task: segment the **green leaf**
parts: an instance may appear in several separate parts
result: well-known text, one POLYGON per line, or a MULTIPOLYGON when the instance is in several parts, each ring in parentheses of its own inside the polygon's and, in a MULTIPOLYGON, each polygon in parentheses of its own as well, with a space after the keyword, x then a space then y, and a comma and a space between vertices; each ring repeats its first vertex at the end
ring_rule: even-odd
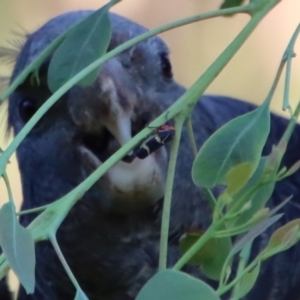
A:
POLYGON ((17 220, 14 206, 12 202, 8 202, 1 207, 0 214, 0 244, 3 250, 3 252, 11 267, 15 273, 28 294, 33 293, 35 284, 35 256, 34 241, 29 230, 21 226, 17 220))
MULTIPOLYGON (((250 208, 246 210, 241 214, 239 218, 233 220, 235 227, 244 224, 253 217, 255 213, 264 208, 267 202, 270 198, 273 192, 275 186, 275 182, 265 182, 265 176, 266 164, 269 157, 262 157, 259 162, 259 164, 251 178, 248 181, 233 197, 233 199, 228 206, 228 213, 234 213, 240 211, 246 203, 250 203, 250 208)), ((229 227, 230 222, 226 223, 229 227)))
POLYGON ((81 289, 79 289, 76 291, 76 295, 74 300, 89 300, 85 294, 81 289))
POLYGON ((247 182, 251 176, 253 172, 253 167, 251 164, 247 163, 243 163, 241 164, 236 166, 231 169, 226 175, 227 187, 228 185, 226 192, 231 195, 232 195, 239 191, 247 182))
POLYGON ((260 269, 260 260, 257 265, 249 272, 245 273, 242 277, 239 283, 237 290, 234 295, 239 299, 240 299, 246 295, 253 287, 258 277, 260 269))
POLYGON ((262 105, 253 111, 233 119, 218 130, 206 141, 200 150, 193 164, 192 173, 192 177, 195 184, 207 188, 212 188, 219 184, 227 184, 226 176, 231 169, 241 164, 249 163, 253 168, 253 173, 259 163, 262 150, 270 130, 270 124, 269 101, 265 101, 262 105))
POLYGON ((136 299, 137 300, 204 300, 220 300, 219 296, 216 293, 212 288, 202 281, 201 281, 182 272, 177 271, 173 270, 165 270, 159 272, 149 280, 146 284, 141 290, 136 299))
POLYGON ((278 205, 276 206, 269 212, 269 216, 273 216, 274 215, 283 207, 293 198, 293 195, 292 195, 288 197, 278 205))
POLYGON ((251 207, 247 210, 241 214, 241 216, 237 219, 236 224, 237 225, 243 224, 249 220, 259 211, 263 209, 267 202, 270 198, 273 192, 275 185, 274 181, 270 183, 262 186, 255 191, 250 200, 251 202, 251 207))
POLYGON ((245 3, 245 0, 226 0, 222 3, 221 8, 222 9, 229 8, 239 6, 243 4, 244 1, 245 3))
POLYGON ((264 231, 281 218, 283 214, 277 214, 279 215, 272 216, 272 217, 262 221, 254 227, 247 233, 244 236, 237 240, 237 241, 233 246, 229 254, 229 257, 232 257, 241 250, 244 246, 250 242, 254 242, 253 241, 257 236, 261 235, 264 231))
POLYGON ((285 172, 283 176, 280 178, 282 179, 286 177, 290 176, 296 172, 300 169, 300 161, 298 161, 292 165, 289 170, 285 172))
POLYGON ((250 178, 247 183, 243 188, 238 194, 237 197, 241 198, 239 197, 241 196, 256 185, 258 185, 261 180, 263 175, 265 171, 268 158, 267 156, 260 158, 258 165, 255 171, 250 178))
POLYGON ((259 255, 263 260, 277 253, 287 250, 298 242, 300 238, 300 219, 296 219, 292 221, 277 229, 272 235, 267 246, 259 255))
MULTIPOLYGON (((264 231, 281 218, 283 214, 278 214, 280 215, 275 215, 271 217, 268 219, 262 221, 254 227, 247 233, 237 240, 231 249, 223 266, 223 270, 225 268, 226 271, 230 273, 231 270, 229 266, 233 257, 240 251, 243 249, 246 250, 247 245, 252 244, 254 239, 258 236, 262 234, 264 231)), ((227 277, 226 282, 228 279, 227 277)))
POLYGON ((238 226, 231 226, 231 228, 228 228, 228 225, 225 230, 216 231, 215 236, 216 237, 218 238, 229 237, 241 234, 246 232, 252 229, 258 224, 260 224, 260 221, 265 220, 270 216, 270 213, 268 212, 268 209, 260 210, 258 214, 257 214, 251 219, 244 224, 242 224, 238 226))
POLYGON ((2 101, 1 100, 5 100, 20 84, 22 84, 31 73, 36 76, 38 74, 38 70, 42 64, 54 51, 60 44, 64 39, 67 33, 68 32, 65 32, 52 41, 25 69, 23 69, 20 73, 10 85, 6 91, 5 93, 0 95, 0 103, 2 101))
MULTIPOLYGON (((219 280, 224 263, 227 257, 231 250, 232 245, 230 237, 224 238, 213 238, 208 241, 189 262, 190 263, 195 265, 200 266, 204 274, 208 277, 215 280, 219 280)), ((180 241, 180 249, 182 255, 191 248, 198 240, 202 234, 200 233, 187 233, 180 241)))
MULTIPOLYGON (((48 73, 48 84, 49 88, 53 93, 64 84, 82 70, 96 60, 106 53, 110 41, 112 29, 111 28, 111 22, 109 16, 109 10, 114 3, 119 1, 110 1, 110 2, 90 15, 72 28, 67 34, 64 40, 55 51, 50 63, 48 73)), ((85 86, 93 83, 99 74, 100 66, 78 83, 80 85, 85 86)))

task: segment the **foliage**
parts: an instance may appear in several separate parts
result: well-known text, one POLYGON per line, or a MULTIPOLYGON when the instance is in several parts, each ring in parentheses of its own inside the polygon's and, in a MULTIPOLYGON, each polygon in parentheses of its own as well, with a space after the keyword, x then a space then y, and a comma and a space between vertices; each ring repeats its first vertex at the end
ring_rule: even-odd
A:
MULTIPOLYGON (((300 238, 300 220, 294 220, 274 232, 266 248, 249 262, 249 257, 253 240, 279 219, 282 214, 275 214, 289 199, 271 211, 265 207, 277 181, 297 171, 299 167, 299 161, 288 170, 279 168, 286 145, 293 130, 300 110, 300 105, 296 108, 285 134, 269 156, 263 158, 261 154, 270 128, 270 117, 269 106, 284 64, 290 64, 293 46, 300 29, 297 29, 288 47, 270 92, 263 104, 254 111, 230 121, 209 138, 200 150, 195 159, 192 171, 194 183, 202 188, 214 207, 212 225, 204 232, 189 232, 181 239, 180 248, 183 255, 171 270, 165 271, 172 186, 175 168, 175 163, 182 127, 185 121, 189 119, 192 109, 207 87, 235 54, 264 16, 277 4, 278 0, 254 0, 242 6, 243 1, 228 0, 223 2, 221 10, 174 22, 148 32, 123 44, 105 55, 111 32, 111 26, 108 15, 109 8, 119 1, 112 1, 89 16, 52 42, 15 80, 1 99, 6 99, 27 76, 37 76, 38 70, 44 60, 52 55, 48 76, 49 89, 54 93, 27 124, 7 149, 0 156, 0 173, 6 183, 11 200, 0 209, 0 243, 4 253, 0 258, 0 278, 6 274, 8 264, 15 272, 28 293, 34 290, 34 242, 49 239, 53 246, 77 291, 75 299, 87 299, 72 273, 61 252, 55 236, 57 230, 71 208, 80 198, 104 173, 150 133, 152 128, 157 128, 170 118, 175 120, 176 136, 172 146, 162 224, 160 260, 160 271, 142 288, 137 300, 158 299, 195 299, 216 300, 227 291, 232 290, 232 299, 239 299, 249 292, 257 279, 262 261, 293 246, 300 238), (42 212, 25 230, 17 221, 15 209, 5 169, 9 158, 28 133, 48 109, 69 89, 76 84, 87 85, 92 83, 102 64, 110 58, 144 39, 166 30, 192 22, 222 15, 227 16, 240 12, 249 14, 252 18, 242 31, 209 68, 179 100, 117 152, 75 189, 54 203, 21 213, 42 212), (202 281, 185 274, 179 270, 187 263, 191 263, 200 267, 206 276, 219 281, 219 288, 215 291, 202 281), (216 200, 210 189, 219 185, 226 185, 225 190, 216 200), (238 260, 238 272, 232 279, 231 264, 234 259, 238 260), (233 246, 231 237, 244 233, 233 246), (101 30, 103 39, 94 38, 94 34, 101 30), (79 51, 69 51, 78 43, 79 51), (21 243, 23 248, 19 251, 21 243)), ((289 82, 287 82, 284 103, 288 107, 288 90, 289 82)))
POLYGON ((177 271, 173 270, 163 270, 151 279, 148 282, 142 289, 136 299, 137 300, 151 300, 155 299, 160 300, 171 299, 176 300, 180 300, 184 299, 189 300, 198 300, 200 294, 203 299, 210 300, 221 300, 212 288, 202 281, 196 279, 182 272, 177 271))
POLYGON ((13 202, 8 202, 1 207, 0 214, 0 243, 4 253, 12 268, 18 277, 21 283, 24 287, 27 293, 33 293, 35 284, 35 263, 34 242, 31 235, 31 232, 27 229, 21 226, 17 220, 15 213, 15 208, 13 202))

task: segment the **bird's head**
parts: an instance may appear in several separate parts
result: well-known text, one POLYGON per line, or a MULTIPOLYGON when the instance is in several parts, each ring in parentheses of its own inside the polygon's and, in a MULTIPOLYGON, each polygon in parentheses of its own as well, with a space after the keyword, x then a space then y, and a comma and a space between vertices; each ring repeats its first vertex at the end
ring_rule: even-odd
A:
MULTIPOLYGON (((73 87, 46 113, 24 140, 17 151, 25 199, 32 206, 38 206, 55 200, 71 190, 103 163, 124 144, 144 128, 184 92, 183 88, 173 80, 167 45, 159 38, 154 36, 124 51, 115 57, 104 63, 95 82, 89 87, 73 87)), ((155 203, 163 197, 164 193, 167 159, 166 147, 162 147, 143 160, 136 158, 130 161, 123 160, 114 165, 92 188, 83 198, 84 202, 96 202, 102 209, 120 212, 128 212, 155 203)), ((41 66, 38 74, 39 80, 33 80, 31 75, 21 84, 11 96, 9 102, 9 123, 17 134, 39 108, 51 95, 47 82, 49 59, 41 66)), ((91 13, 89 10, 64 14, 51 20, 33 34, 29 34, 17 58, 12 80, 16 78, 25 67, 36 58, 39 53, 60 34, 91 13)), ((147 30, 143 27, 115 14, 110 14, 113 30, 108 51, 147 30)))

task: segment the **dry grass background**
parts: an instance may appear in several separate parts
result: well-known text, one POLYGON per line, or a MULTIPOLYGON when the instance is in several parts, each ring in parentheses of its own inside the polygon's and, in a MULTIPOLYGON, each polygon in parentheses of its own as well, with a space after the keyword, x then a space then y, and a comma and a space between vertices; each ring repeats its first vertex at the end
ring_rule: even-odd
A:
MULTIPOLYGON (((292 0, 284 0, 274 9, 269 13, 231 62, 208 89, 206 93, 222 94, 240 98, 257 103, 261 103, 269 90, 282 55, 292 34, 299 22, 300 2, 292 0)), ((162 34, 171 49, 171 56, 175 77, 180 82, 187 87, 191 85, 199 75, 203 73, 210 64, 237 34, 248 19, 244 14, 230 18, 220 18, 196 23, 162 34)), ((100 0, 42 0, 1 0, 0 7, 0 45, 9 46, 9 42, 17 37, 11 32, 16 31, 24 34, 32 32, 53 16, 70 10, 87 9, 96 9, 108 1, 100 0)), ((201 12, 217 9, 222 1, 218 0, 124 0, 114 7, 113 11, 123 15, 147 27, 152 28, 171 21, 201 12)), ((16 160, 12 158, 11 163, 8 167, 8 173, 16 201, 19 205, 22 197, 16 160)), ((295 105, 299 99, 300 60, 295 58, 293 68, 291 102, 295 105)), ((5 112, 5 105, 0 112, 0 147, 5 148, 9 141, 4 138, 5 112)), ((283 80, 281 83, 273 101, 272 108, 277 112, 281 113, 281 106, 283 86, 283 80)), ((7 200, 7 195, 3 182, 0 182, 0 204, 7 200)), ((9 74, 10 70, 4 65, 0 65, 0 75, 9 74)), ((296 45, 295 51, 300 53, 300 39, 296 45)))

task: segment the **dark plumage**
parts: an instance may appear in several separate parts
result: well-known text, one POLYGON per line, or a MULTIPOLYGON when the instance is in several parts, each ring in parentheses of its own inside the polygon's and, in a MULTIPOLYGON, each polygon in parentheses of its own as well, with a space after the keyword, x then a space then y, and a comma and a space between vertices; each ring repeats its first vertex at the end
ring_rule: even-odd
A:
MULTIPOLYGON (((17 150, 24 196, 23 209, 28 209, 54 201, 74 188, 113 152, 175 101, 186 90, 173 80, 166 60, 168 51, 162 40, 156 37, 145 41, 115 57, 104 65, 94 85, 87 88, 74 87, 55 104, 30 133, 17 150)), ((91 188, 74 207, 58 231, 58 242, 72 270, 89 299, 125 300, 134 299, 141 287, 157 271, 161 211, 168 154, 166 147, 162 147, 144 160, 135 159, 132 163, 120 162, 91 188)), ((192 182, 190 173, 193 158, 185 131, 182 138, 174 187, 170 233, 169 266, 179 258, 178 238, 190 228, 206 229, 210 222, 210 210, 206 202, 192 182)), ((300 246, 296 245, 286 252, 275 257, 263 264, 261 275, 253 291, 248 295, 247 299, 297 300, 300 296, 300 267, 299 261, 300 246)), ((27 296, 22 288, 18 300, 34 299, 41 300, 74 299, 74 289, 48 241, 36 244, 37 261, 35 294, 27 296)), ((253 109, 252 105, 225 97, 203 96, 192 115, 198 147, 220 126, 235 117, 253 109)), ((9 100, 9 123, 17 134, 32 114, 51 94, 46 85, 47 61, 40 70, 40 85, 32 85, 29 77, 14 93, 9 100)), ((13 79, 57 36, 90 12, 82 11, 65 14, 54 18, 36 32, 29 36, 17 59, 13 75, 13 79)), ((298 173, 278 184, 270 203, 271 207, 278 204, 289 195, 294 194, 294 198, 284 209, 283 223, 300 216, 298 201, 300 178, 298 173)), ((113 34, 109 49, 113 48, 132 37, 144 32, 145 28, 112 13, 113 34)), ((264 153, 269 153, 272 145, 278 141, 288 122, 282 118, 273 115, 271 132, 264 153)), ((300 129, 298 125, 289 146, 283 163, 288 166, 300 159, 299 143, 300 129)), ((266 243, 266 239, 274 227, 258 239, 254 247, 256 252, 266 243)), ((34 215, 23 215, 21 221, 26 227, 32 220, 34 215)), ((186 267, 186 271, 196 276, 201 276, 196 268, 186 267)))
MULTIPOLYGON (((12 299, 12 295, 11 292, 10 292, 7 284, 7 280, 5 279, 4 279, 0 281, 0 299, 3 300, 10 300, 12 299)), ((0 249, 1 251, 1 247, 0 249)))

